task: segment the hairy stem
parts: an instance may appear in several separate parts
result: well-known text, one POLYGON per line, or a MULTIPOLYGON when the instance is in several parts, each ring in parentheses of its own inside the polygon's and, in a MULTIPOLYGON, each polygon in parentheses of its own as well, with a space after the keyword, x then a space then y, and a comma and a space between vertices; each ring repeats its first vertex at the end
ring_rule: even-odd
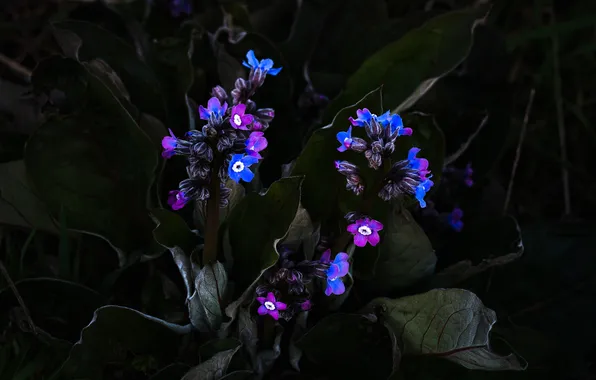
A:
POLYGON ((205 241, 202 264, 203 266, 214 263, 217 261, 218 246, 219 216, 220 216, 219 208, 220 200, 220 181, 217 169, 220 165, 214 165, 211 175, 211 180, 209 188, 210 197, 207 201, 206 210, 205 241))

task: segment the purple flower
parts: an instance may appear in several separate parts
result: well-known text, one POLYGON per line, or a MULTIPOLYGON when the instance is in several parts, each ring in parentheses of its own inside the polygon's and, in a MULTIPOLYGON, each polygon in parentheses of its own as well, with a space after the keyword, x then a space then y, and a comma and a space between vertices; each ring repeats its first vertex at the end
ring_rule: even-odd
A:
POLYGON ((464 168, 464 182, 467 187, 472 187, 474 182, 473 181, 472 177, 473 173, 473 170, 471 166, 471 163, 469 163, 466 166, 465 170, 464 168))
POLYGON ((243 130, 248 130, 247 125, 251 124, 254 119, 253 115, 245 114, 246 110, 246 104, 237 104, 236 106, 232 107, 231 112, 230 119, 230 123, 233 128, 243 130))
POLYGON ((367 108, 363 108, 365 109, 359 109, 356 111, 357 117, 357 119, 352 119, 354 118, 350 117, 349 118, 350 123, 354 126, 363 127, 371 122, 373 115, 367 108))
POLYGON ((255 157, 258 159, 263 159, 259 153, 259 152, 263 150, 267 147, 268 143, 264 136, 264 132, 251 132, 248 139, 246 141, 246 153, 250 156, 255 157))
POLYGON ((256 120, 254 120, 252 126, 251 130, 256 131, 264 131, 265 129, 263 125, 263 124, 256 120))
POLYGON ((207 108, 204 108, 201 104, 199 107, 199 115, 201 120, 208 120, 213 119, 217 120, 222 119, 228 107, 227 101, 221 104, 219 98, 213 97, 208 100, 207 108))
POLYGON ((246 60, 241 63, 246 67, 252 70, 261 72, 263 76, 268 74, 274 76, 275 76, 280 72, 282 68, 273 68, 273 61, 270 59, 264 59, 259 61, 256 57, 253 50, 249 50, 246 56, 246 60))
POLYGON ((178 146, 178 140, 173 133, 171 129, 168 129, 170 134, 170 136, 165 136, 162 140, 162 148, 163 146, 164 150, 162 153, 162 157, 166 159, 171 158, 174 154, 175 156, 175 150, 178 146))
POLYGON ((415 190, 415 197, 419 202, 421 208, 425 208, 426 206, 426 202, 424 198, 426 194, 434 184, 434 182, 428 178, 427 178, 419 184, 418 185, 415 190))
POLYGON ((310 300, 306 300, 300 304, 300 308, 304 311, 307 311, 311 309, 312 307, 312 302, 310 300))
POLYGON ((428 168, 429 163, 427 159, 421 158, 416 157, 417 153, 422 149, 416 148, 418 147, 414 147, 409 150, 408 154, 409 166, 412 169, 417 171, 422 181, 426 180, 427 176, 430 172, 428 168))
MULTIPOLYGON (((330 263, 330 266, 326 273, 327 279, 327 285, 324 293, 329 297, 331 294, 340 295, 345 292, 345 286, 341 278, 345 276, 349 271, 349 261, 348 263, 349 255, 343 252, 340 252, 335 256, 334 261, 330 263)), ((323 253, 320 261, 324 263, 329 263, 331 250, 329 249, 323 253)))
POLYGON ((452 211, 448 217, 448 221, 450 226, 457 232, 459 232, 463 229, 463 225, 464 225, 463 221, 461 220, 463 216, 463 212, 460 208, 456 207, 452 211))
POLYGON ((170 5, 170 10, 173 17, 178 17, 182 14, 191 14, 191 1, 189 0, 172 0, 171 4, 170 5))
POLYGON ((173 191, 169 191, 167 203, 170 205, 173 210, 178 210, 184 207, 186 204, 190 199, 186 197, 184 192, 177 190, 171 190, 173 191))
POLYGON ((230 162, 228 169, 228 173, 231 179, 238 183, 241 179, 246 182, 250 182, 254 177, 254 173, 251 172, 249 168, 251 165, 258 162, 258 160, 256 157, 239 154, 234 154, 230 162))
POLYGON ((368 241, 371 246, 375 246, 379 243, 380 239, 378 232, 383 229, 383 225, 379 222, 375 220, 368 218, 365 218, 354 221, 356 222, 347 226, 347 231, 354 235, 354 244, 359 247, 364 247, 368 241))
POLYGON ((271 292, 269 292, 266 297, 259 297, 255 298, 261 303, 257 311, 259 315, 269 315, 275 320, 279 320, 279 310, 286 310, 287 306, 285 303, 280 302, 276 301, 275 295, 271 292))
POLYGON ((389 123, 390 133, 392 134, 397 131, 397 136, 404 136, 402 135, 408 136, 412 135, 412 131, 413 132, 411 128, 404 128, 402 119, 399 115, 395 114, 394 114, 390 116, 389 123))
POLYGON ((336 149, 340 152, 344 152, 350 148, 353 140, 351 135, 352 133, 352 127, 350 126, 346 132, 341 132, 337 133, 337 139, 340 143, 341 145, 336 149))

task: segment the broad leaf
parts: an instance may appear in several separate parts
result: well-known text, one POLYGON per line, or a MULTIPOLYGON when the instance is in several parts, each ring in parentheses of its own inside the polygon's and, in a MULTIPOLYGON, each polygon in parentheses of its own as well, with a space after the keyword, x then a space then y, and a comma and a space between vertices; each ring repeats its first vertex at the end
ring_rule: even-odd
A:
POLYGON ((286 234, 278 244, 290 249, 296 252, 301 247, 307 259, 312 259, 317 244, 320 236, 319 231, 314 228, 308 212, 301 206, 299 206, 298 210, 286 234))
POLYGON ((228 278, 223 264, 217 262, 214 264, 209 264, 201 269, 195 281, 195 292, 189 301, 189 308, 191 323, 201 332, 208 332, 218 330, 222 322, 223 310, 223 303, 227 296, 228 278))
POLYGON ((73 347, 67 360, 63 365, 60 374, 66 378, 102 379, 103 368, 109 363, 113 365, 129 363, 129 353, 148 358, 155 368, 160 368, 175 361, 180 347, 182 335, 190 332, 190 327, 175 325, 125 307, 109 305, 99 308, 96 312, 90 324, 82 330, 81 338, 73 347))
POLYGON ((388 329, 396 336, 403 355, 429 355, 440 356, 470 369, 497 370, 524 370, 515 355, 500 356, 489 350, 489 333, 496 320, 496 315, 494 311, 485 307, 476 295, 468 291, 460 289, 437 289, 422 294, 395 299, 381 298, 375 299, 365 309, 375 311, 388 329))
POLYGON ((234 209, 228 218, 228 226, 231 246, 234 259, 233 277, 236 283, 237 295, 251 285, 261 274, 265 270, 274 265, 278 258, 274 244, 275 240, 283 237, 286 233, 297 212, 300 202, 302 177, 287 177, 272 184, 264 195, 253 193, 246 196, 234 209))
POLYGON ((367 93, 380 85, 384 86, 383 109, 394 109, 410 96, 418 88, 420 84, 430 79, 440 77, 450 72, 465 59, 471 47, 474 25, 484 15, 476 9, 468 9, 453 12, 439 16, 429 21, 422 26, 408 33, 398 40, 386 46, 367 59, 355 73, 351 75, 344 90, 330 105, 325 114, 324 120, 330 120, 344 105, 356 102, 367 93))
POLYGON ((233 357, 240 347, 240 345, 234 349, 223 351, 216 354, 212 357, 189 371, 181 380, 219 380, 225 375, 229 364, 233 357))

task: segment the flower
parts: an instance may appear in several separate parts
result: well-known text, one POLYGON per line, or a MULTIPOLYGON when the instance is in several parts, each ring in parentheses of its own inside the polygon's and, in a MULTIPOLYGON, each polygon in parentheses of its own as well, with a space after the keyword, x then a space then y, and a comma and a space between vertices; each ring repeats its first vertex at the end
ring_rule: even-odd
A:
POLYGON ((228 173, 231 179, 238 183, 240 179, 246 182, 250 182, 254 177, 254 173, 251 172, 249 168, 251 165, 258 162, 258 160, 256 157, 239 154, 234 154, 229 164, 228 169, 228 173))
POLYGON ((213 97, 208 100, 207 108, 204 108, 201 104, 199 107, 199 115, 201 120, 208 120, 213 119, 217 120, 222 119, 228 107, 227 101, 221 104, 219 98, 213 97))
POLYGON ((168 129, 170 136, 165 136, 162 140, 162 148, 163 146, 164 150, 162 153, 162 157, 166 159, 171 158, 174 154, 175 156, 175 150, 178 146, 178 140, 173 133, 171 129, 168 129))
POLYGON ((473 170, 471 166, 471 163, 468 163, 466 166, 465 170, 464 168, 464 182, 467 187, 472 187, 474 182, 472 178, 473 172, 473 170))
POLYGON ((415 192, 415 197, 419 202, 421 208, 425 208, 426 206, 426 202, 424 198, 426 194, 434 184, 434 182, 428 178, 427 178, 416 187, 415 192))
POLYGON ((409 150, 408 155, 409 167, 414 170, 418 172, 421 180, 426 180, 426 177, 430 172, 428 168, 429 163, 427 159, 421 158, 416 157, 417 153, 422 149, 414 147, 409 150))
POLYGON ((389 120, 390 135, 391 134, 392 135, 396 132, 397 132, 397 136, 401 136, 403 135, 408 136, 412 135, 413 131, 411 128, 404 128, 402 118, 397 114, 393 114, 389 120))
POLYGON ((275 320, 279 320, 279 310, 286 310, 287 306, 285 303, 276 301, 275 295, 271 292, 269 292, 266 297, 259 297, 255 298, 261 303, 257 311, 259 315, 269 315, 275 320))
POLYGON ((450 226, 457 232, 459 232, 463 229, 463 225, 464 225, 463 221, 461 220, 463 216, 463 212, 464 211, 457 207, 452 210, 452 211, 448 217, 448 221, 450 226))
POLYGON ((255 157, 258 159, 262 158, 259 152, 263 150, 267 147, 268 143, 264 136, 264 132, 251 132, 248 139, 246 141, 246 153, 250 156, 255 157))
POLYGON ((182 14, 191 14, 191 1, 189 0, 172 0, 171 4, 170 5, 170 10, 173 17, 178 17, 182 14))
POLYGON ((300 306, 301 310, 306 311, 310 310, 312 307, 312 302, 310 300, 306 300, 300 304, 300 306))
POLYGON ((231 108, 230 123, 234 129, 239 129, 244 130, 248 130, 247 125, 251 124, 254 119, 253 115, 245 114, 246 110, 246 104, 238 104, 231 108))
POLYGON ((167 203, 171 206, 173 210, 178 210, 184 207, 186 203, 191 199, 186 197, 185 193, 183 191, 175 190, 171 190, 173 191, 169 191, 167 203))
MULTIPOLYGON (((349 263, 348 261, 349 257, 347 253, 341 252, 335 256, 333 263, 332 261, 326 273, 327 279, 327 285, 324 293, 329 297, 331 294, 340 295, 345 292, 345 286, 341 278, 345 276, 349 271, 349 263)), ((329 263, 331 250, 329 249, 323 253, 320 261, 324 263, 329 263)))
POLYGON ((246 61, 242 62, 243 66, 255 71, 260 71, 264 77, 267 74, 275 76, 280 72, 282 68, 273 68, 273 61, 270 59, 264 59, 259 61, 256 57, 253 50, 249 50, 246 56, 246 61))
POLYGON ((340 152, 344 152, 350 148, 353 140, 351 135, 352 131, 352 127, 350 126, 346 132, 341 132, 337 133, 337 139, 342 145, 336 149, 340 152))
POLYGON ((357 116, 357 119, 352 119, 354 118, 350 117, 349 118, 350 123, 354 126, 363 127, 371 122, 372 119, 374 115, 366 108, 362 109, 358 109, 356 112, 357 116))
POLYGON ((383 225, 379 222, 375 220, 365 217, 365 218, 357 220, 354 223, 347 226, 347 231, 354 235, 354 244, 359 247, 364 247, 368 241, 371 246, 375 246, 379 243, 380 239, 378 232, 383 229, 383 225))

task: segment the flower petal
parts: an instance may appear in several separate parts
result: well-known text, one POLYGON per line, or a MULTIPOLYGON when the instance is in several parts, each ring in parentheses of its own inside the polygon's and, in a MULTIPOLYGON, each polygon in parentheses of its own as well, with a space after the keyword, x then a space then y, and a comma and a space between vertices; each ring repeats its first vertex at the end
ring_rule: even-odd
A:
POLYGON ((367 237, 368 242, 373 246, 376 246, 380 241, 380 237, 377 231, 373 231, 372 234, 367 237))
POLYGON ((253 50, 249 50, 246 55, 247 62, 243 61, 244 62, 242 64, 246 67, 251 68, 255 68, 259 65, 259 61, 256 58, 253 50))
MULTIPOLYGON (((246 168, 239 173, 241 179, 246 182, 251 182, 253 179, 255 175, 254 174, 250 169, 246 168)), ((257 161, 258 159, 257 158, 249 156, 246 157, 248 157, 255 158, 257 161)))
POLYGON ((247 167, 258 162, 258 159, 255 158, 250 156, 245 156, 240 159, 240 161, 247 167))
POLYGON ((337 151, 341 152, 345 152, 347 149, 343 144, 341 145, 337 148, 337 151))
POLYGON ((270 59, 264 59, 260 61, 259 66, 262 70, 267 71, 268 71, 271 69, 272 69, 274 62, 270 59))
POLYGON ((209 120, 210 114, 210 112, 205 108, 201 105, 199 107, 199 115, 201 120, 209 120))
POLYGON ((259 303, 263 304, 266 300, 266 298, 264 297, 256 297, 256 299, 259 303))
POLYGON ((356 234, 358 232, 358 228, 360 224, 359 223, 355 223, 347 226, 347 231, 353 234, 356 234))
POLYGON ((268 314, 269 310, 263 305, 261 305, 257 310, 258 314, 260 315, 264 315, 268 314))
POLYGON ((378 231, 382 230, 384 226, 383 225, 383 224, 378 221, 374 220, 375 219, 370 219, 368 222, 368 226, 372 229, 378 231))
POLYGON ((221 108, 221 104, 218 98, 214 97, 213 97, 211 98, 210 98, 207 105, 207 109, 211 112, 214 113, 219 114, 221 108))
POLYGON ((254 118, 253 115, 247 114, 248 115, 244 115, 241 117, 241 121, 243 125, 247 125, 253 122, 254 118))
POLYGON ((322 255, 319 261, 323 263, 329 263, 330 261, 331 249, 327 249, 322 255))
POLYGON ((232 111, 232 115, 237 114, 241 116, 245 114, 246 109, 246 105, 241 103, 233 107, 232 111))
POLYGON ((420 149, 416 147, 413 147, 409 150, 407 159, 411 161, 417 158, 415 157, 420 150, 420 149))
POLYGON ((280 68, 272 68, 268 70, 268 75, 275 76, 282 70, 282 67, 278 67, 280 68))
POLYGON ((342 280, 341 279, 337 279, 333 281, 328 281, 328 285, 332 288, 332 293, 336 295, 340 295, 344 293, 345 291, 345 286, 342 280))
POLYGON ((365 246, 367 242, 367 238, 364 236, 360 234, 356 234, 355 236, 354 234, 354 244, 359 247, 363 247, 365 246))
POLYGON ((269 315, 275 320, 278 320, 279 318, 279 312, 276 310, 271 310, 273 311, 269 311, 269 315))
POLYGON ((275 295, 271 292, 269 292, 266 297, 267 299, 267 301, 275 303, 276 301, 275 295))
POLYGON ((285 303, 281 302, 275 302, 275 306, 277 310, 285 310, 287 309, 287 305, 285 303))

